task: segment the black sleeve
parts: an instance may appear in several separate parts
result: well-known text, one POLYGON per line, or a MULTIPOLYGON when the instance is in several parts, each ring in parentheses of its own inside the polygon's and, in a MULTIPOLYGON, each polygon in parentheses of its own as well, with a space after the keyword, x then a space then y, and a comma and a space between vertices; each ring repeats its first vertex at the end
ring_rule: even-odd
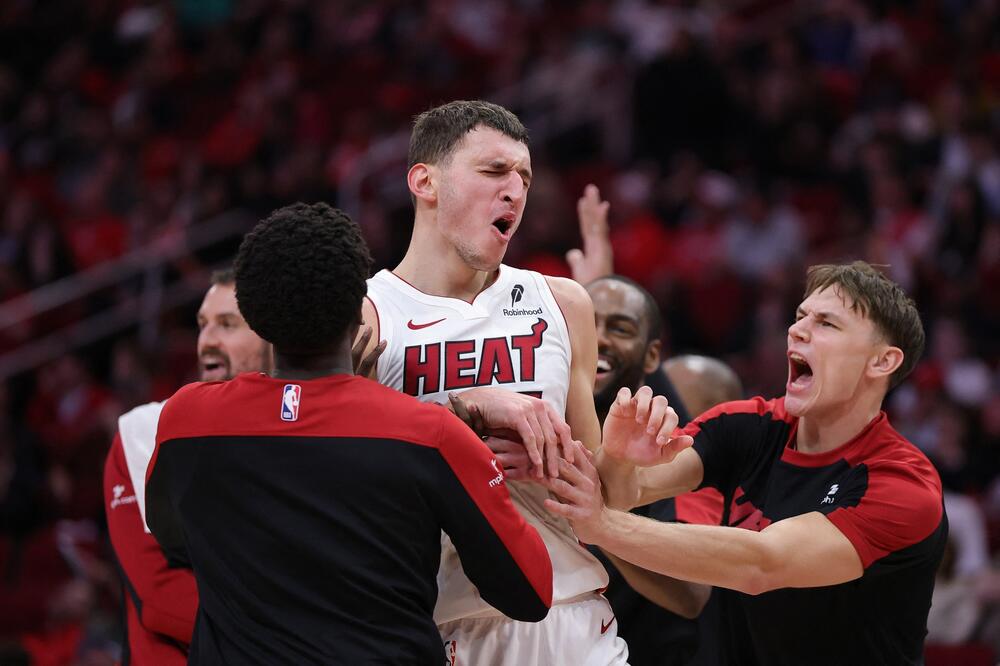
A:
POLYGON ((720 404, 704 413, 684 428, 684 432, 694 437, 694 449, 702 459, 704 472, 702 481, 698 488, 711 487, 715 488, 728 497, 735 489, 750 457, 754 456, 756 434, 752 424, 760 419, 758 415, 735 410, 743 409, 741 402, 720 404))
POLYGON ((150 464, 151 468, 146 485, 146 521, 151 532, 163 551, 171 567, 190 567, 190 563, 183 532, 177 513, 172 490, 178 486, 173 468, 174 448, 179 442, 169 441, 157 445, 150 464))
POLYGON ((443 413, 440 449, 442 464, 436 482, 436 494, 440 499, 437 508, 443 529, 450 536, 460 557, 464 571, 486 601, 509 617, 523 621, 539 621, 545 617, 551 604, 552 590, 552 567, 546 547, 536 530, 526 522, 511 501, 502 472, 492 452, 459 420, 449 413, 443 413))
POLYGON ((694 436, 694 449, 702 459, 704 474, 699 489, 707 486, 718 489, 725 497, 732 497, 737 485, 749 479, 759 478, 763 468, 772 464, 774 455, 779 455, 790 434, 791 422, 775 415, 773 404, 760 398, 719 404, 701 415, 684 428, 684 433, 694 436))

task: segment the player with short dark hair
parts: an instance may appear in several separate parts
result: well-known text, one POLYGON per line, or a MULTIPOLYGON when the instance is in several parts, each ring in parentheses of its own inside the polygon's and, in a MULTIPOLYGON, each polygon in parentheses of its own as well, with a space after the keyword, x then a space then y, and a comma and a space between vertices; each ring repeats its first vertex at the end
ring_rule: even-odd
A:
POLYGON ((276 211, 244 238, 235 263, 236 295, 248 325, 275 345, 273 373, 246 373, 224 383, 189 384, 165 404, 147 479, 147 521, 172 564, 193 567, 201 600, 190 656, 192 663, 443 663, 445 655, 433 618, 442 529, 450 535, 481 595, 504 612, 523 621, 537 621, 546 616, 552 595, 552 569, 542 540, 514 509, 495 457, 465 425, 446 410, 425 404, 352 374, 352 342, 361 323, 360 311, 370 259, 357 226, 344 214, 323 204, 299 204, 276 211))
POLYGON ((332 341, 339 341, 348 327, 358 323, 358 309, 366 292, 366 281, 371 265, 371 257, 355 223, 344 213, 326 205, 297 203, 276 211, 247 235, 234 264, 239 307, 251 328, 285 353, 310 353, 330 347, 332 341))
MULTIPOLYGON (((927 457, 891 427, 881 407, 886 392, 904 378, 923 348, 924 335, 915 304, 898 286, 865 262, 810 267, 804 299, 788 332, 788 379, 784 397, 723 403, 702 415, 665 444, 648 439, 645 446, 618 447, 615 438, 605 438, 601 473, 612 507, 642 504, 699 487, 713 487, 734 498, 727 528, 659 523, 603 506, 598 472, 586 459, 562 466, 560 479, 547 482, 564 500, 548 504, 553 513, 571 519, 580 538, 639 566, 673 577, 736 589, 748 623, 754 661, 770 664, 920 664, 935 576, 948 537, 939 476, 927 457)), ((646 410, 662 409, 644 388, 635 395, 623 388, 604 428, 634 430, 646 410)))

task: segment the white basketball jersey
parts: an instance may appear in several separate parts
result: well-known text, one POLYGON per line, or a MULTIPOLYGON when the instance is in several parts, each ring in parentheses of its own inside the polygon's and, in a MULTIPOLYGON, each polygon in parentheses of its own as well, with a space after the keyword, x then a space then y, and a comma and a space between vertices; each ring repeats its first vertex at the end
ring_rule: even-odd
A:
MULTIPOLYGON (((502 265, 497 280, 470 303, 460 299, 427 295, 385 269, 368 280, 368 295, 377 310, 380 338, 388 343, 377 365, 377 381, 427 402, 447 403, 447 394, 482 386, 496 386, 546 399, 564 417, 570 376, 571 354, 570 336, 564 317, 542 274, 502 265)), ((536 484, 524 482, 509 482, 510 495, 528 522, 538 530, 548 549, 553 565, 553 603, 561 603, 608 586, 606 569, 579 543, 568 522, 549 513, 542 504, 549 492, 536 484)), ((485 602, 465 574, 450 540, 443 538, 442 562, 438 577, 439 596, 434 618, 438 624, 464 618, 501 615, 485 602)))

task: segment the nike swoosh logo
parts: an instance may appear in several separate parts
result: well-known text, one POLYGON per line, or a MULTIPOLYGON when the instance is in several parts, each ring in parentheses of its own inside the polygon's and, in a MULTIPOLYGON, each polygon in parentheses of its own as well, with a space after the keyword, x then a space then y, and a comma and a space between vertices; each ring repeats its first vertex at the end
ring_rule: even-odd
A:
POLYGON ((615 616, 613 615, 611 619, 607 621, 606 625, 602 620, 601 628, 601 632, 600 630, 601 635, 604 635, 615 621, 615 616))
POLYGON ((412 319, 408 321, 407 325, 409 329, 414 330, 419 330, 427 327, 432 326, 445 320, 447 318, 443 318, 438 320, 427 323, 421 324, 415 324, 412 319))

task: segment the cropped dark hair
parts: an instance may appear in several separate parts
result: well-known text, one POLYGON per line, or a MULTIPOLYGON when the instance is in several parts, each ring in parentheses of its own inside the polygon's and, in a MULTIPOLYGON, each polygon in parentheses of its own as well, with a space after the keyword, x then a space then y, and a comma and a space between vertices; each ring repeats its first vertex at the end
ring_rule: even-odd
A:
POLYGON ((408 161, 409 168, 418 163, 441 164, 448 160, 461 140, 471 131, 481 125, 494 129, 519 142, 528 145, 528 132, 518 118, 510 111, 496 104, 479 100, 469 101, 459 99, 430 109, 416 116, 409 144, 408 161))
POLYGON ((863 261, 855 261, 849 264, 833 264, 815 265, 808 268, 804 299, 819 290, 835 285, 849 301, 851 309, 872 321, 878 331, 889 344, 900 348, 904 355, 902 363, 890 378, 890 388, 894 388, 910 373, 922 354, 925 344, 925 332, 915 303, 900 287, 871 265, 863 261))
POLYGON ((652 295, 641 285, 637 282, 627 277, 616 274, 611 274, 594 280, 589 284, 594 284, 602 280, 606 280, 615 281, 629 286, 635 289, 643 296, 645 307, 645 316, 647 324, 647 344, 655 340, 660 340, 662 336, 663 323, 661 311, 658 304, 652 295))
POLYGON ((277 210, 259 224, 243 239, 234 264, 237 302, 240 310, 251 329, 282 352, 311 353, 328 350, 346 334, 350 326, 358 321, 371 265, 371 257, 359 228, 346 214, 323 203, 311 204, 297 203, 277 210))

